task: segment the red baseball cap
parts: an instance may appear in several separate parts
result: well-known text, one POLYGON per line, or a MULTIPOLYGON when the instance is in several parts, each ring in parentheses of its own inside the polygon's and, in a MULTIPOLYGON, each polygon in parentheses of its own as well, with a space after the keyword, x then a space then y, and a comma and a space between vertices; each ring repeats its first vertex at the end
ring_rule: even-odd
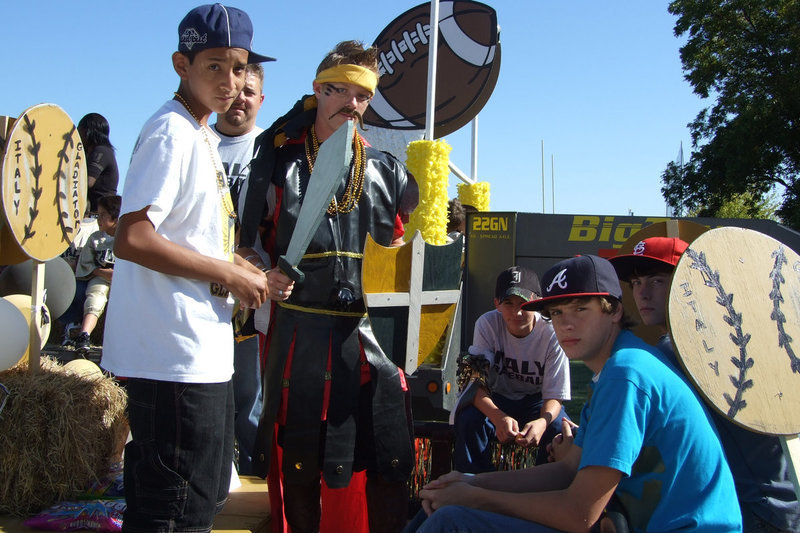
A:
POLYGON ((658 266, 675 266, 684 252, 688 247, 688 243, 678 238, 660 237, 651 237, 638 242, 634 248, 632 253, 609 258, 620 280, 627 280, 637 267, 658 266))

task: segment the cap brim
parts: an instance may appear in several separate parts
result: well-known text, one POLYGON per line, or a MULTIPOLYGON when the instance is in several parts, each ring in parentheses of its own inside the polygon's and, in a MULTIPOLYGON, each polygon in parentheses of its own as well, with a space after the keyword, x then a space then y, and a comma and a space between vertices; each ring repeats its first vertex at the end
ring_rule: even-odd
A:
POLYGON ((614 268, 620 280, 627 281, 637 267, 642 267, 646 266, 655 267, 675 267, 672 263, 660 259, 647 256, 637 255, 626 255, 609 258, 609 261, 614 268))
POLYGON ((516 295, 529 302, 534 296, 533 292, 519 287, 512 287, 505 291, 504 295, 498 300, 501 302, 508 298, 508 297, 516 295))
POLYGON ((566 300, 576 298, 596 296, 606 296, 619 299, 607 292, 598 292, 596 293, 585 293, 563 294, 547 297, 537 299, 526 303, 521 306, 522 309, 528 311, 542 311, 544 307, 559 300, 566 300))
POLYGON ((249 52, 248 63, 250 64, 266 62, 276 61, 276 59, 272 57, 260 55, 251 51, 249 52))

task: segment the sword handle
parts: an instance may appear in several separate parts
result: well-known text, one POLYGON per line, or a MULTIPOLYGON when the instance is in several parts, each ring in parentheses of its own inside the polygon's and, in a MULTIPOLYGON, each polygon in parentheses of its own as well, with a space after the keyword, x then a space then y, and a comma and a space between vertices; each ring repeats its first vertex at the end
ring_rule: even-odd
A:
POLYGON ((303 272, 293 265, 287 260, 285 256, 281 255, 278 259, 278 267, 291 279, 296 283, 299 284, 303 282, 305 276, 303 272))

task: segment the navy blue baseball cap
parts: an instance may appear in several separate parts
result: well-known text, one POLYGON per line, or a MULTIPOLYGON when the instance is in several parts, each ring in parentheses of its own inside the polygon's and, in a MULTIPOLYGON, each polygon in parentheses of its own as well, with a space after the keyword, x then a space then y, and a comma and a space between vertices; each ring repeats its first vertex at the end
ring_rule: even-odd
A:
POLYGON ((201 51, 207 49, 223 47, 245 49, 249 54, 248 63, 258 63, 276 60, 274 58, 257 54, 252 51, 253 27, 249 16, 242 10, 217 3, 197 7, 191 10, 178 25, 179 43, 178 51, 182 53, 201 51))
POLYGON ((541 311, 547 304, 557 300, 580 297, 597 296, 607 296, 622 301, 622 290, 615 269, 608 260, 594 255, 581 255, 564 260, 556 264, 547 271, 541 279, 542 291, 542 297, 522 305, 525 310, 541 311))

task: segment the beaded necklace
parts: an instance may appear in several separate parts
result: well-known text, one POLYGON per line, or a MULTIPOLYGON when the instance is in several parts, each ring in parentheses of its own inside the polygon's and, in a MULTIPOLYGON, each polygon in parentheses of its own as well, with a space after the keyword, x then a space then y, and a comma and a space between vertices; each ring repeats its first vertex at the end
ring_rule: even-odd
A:
POLYGON ((206 131, 206 127, 202 125, 200 119, 196 116, 186 100, 177 92, 173 93, 181 103, 195 120, 201 127, 202 134, 209 151, 210 156, 215 169, 217 185, 222 201, 221 201, 225 214, 232 219, 236 219, 236 215, 230 195, 225 193, 225 173, 217 167, 217 158, 214 157, 214 152, 210 140, 206 131))
MULTIPOLYGON (((350 213, 357 205, 363 190, 366 156, 363 139, 355 132, 353 145, 354 151, 354 156, 345 190, 339 201, 334 196, 326 212, 331 215, 350 213)), ((316 135, 314 125, 312 125, 305 141, 305 152, 310 171, 312 171, 320 148, 320 144, 316 135)))

